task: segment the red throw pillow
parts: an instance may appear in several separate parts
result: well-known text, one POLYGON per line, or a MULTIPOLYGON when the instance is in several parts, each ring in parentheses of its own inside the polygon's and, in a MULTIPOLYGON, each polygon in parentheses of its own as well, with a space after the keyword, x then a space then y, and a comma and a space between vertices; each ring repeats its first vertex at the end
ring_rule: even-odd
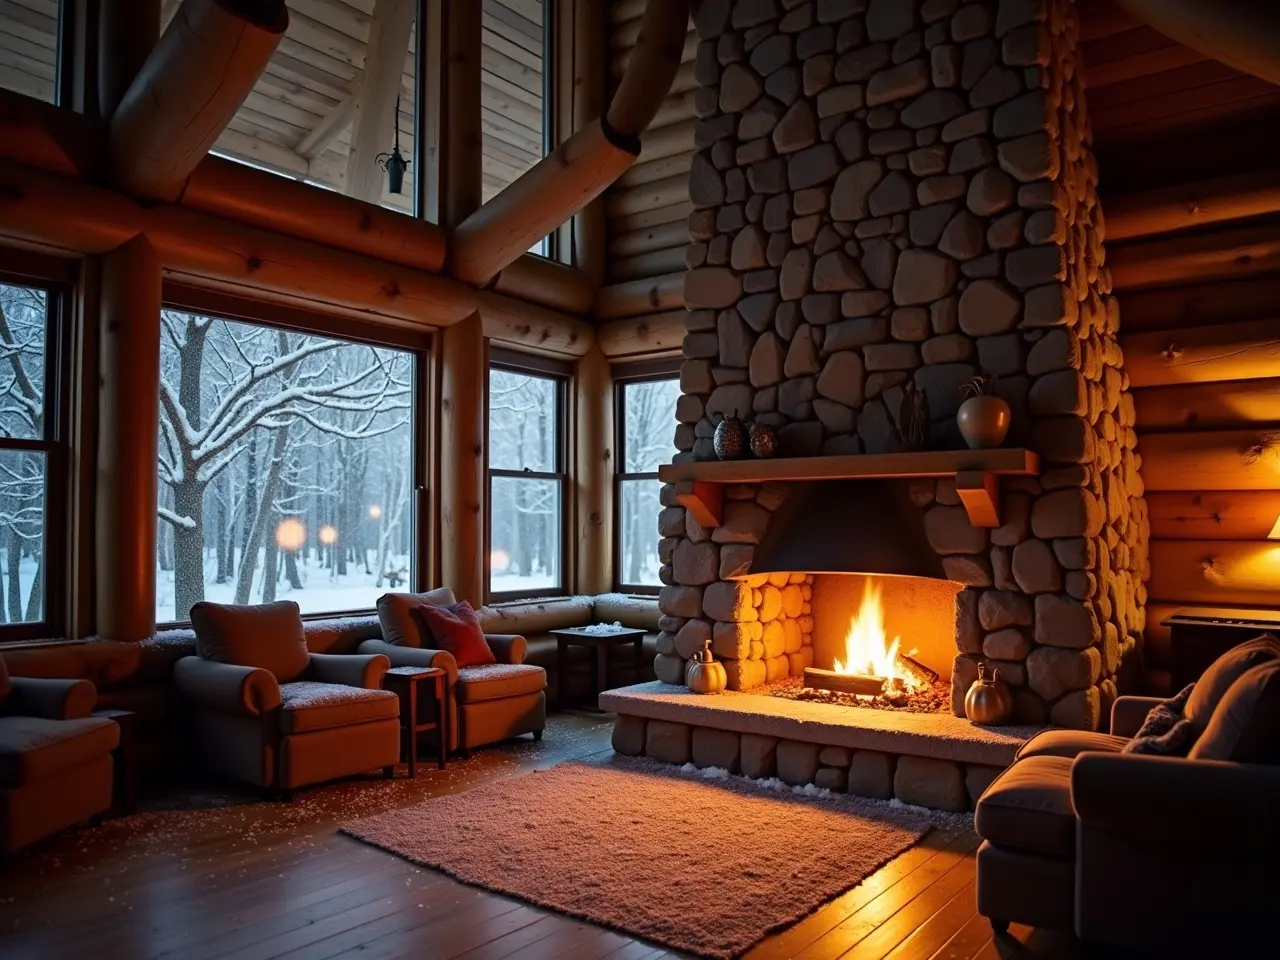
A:
POLYGON ((450 606, 423 604, 414 607, 412 611, 425 635, 423 646, 448 651, 453 655, 458 667, 476 666, 496 663, 496 659, 485 639, 476 612, 466 600, 450 606))

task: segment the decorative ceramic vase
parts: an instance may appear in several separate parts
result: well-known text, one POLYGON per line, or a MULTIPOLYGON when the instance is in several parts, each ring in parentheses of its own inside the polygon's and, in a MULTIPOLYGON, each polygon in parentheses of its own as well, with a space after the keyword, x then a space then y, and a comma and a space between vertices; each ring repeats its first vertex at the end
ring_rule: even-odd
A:
POLYGON ((756 421, 751 424, 749 431, 749 439, 751 452, 755 457, 765 459, 774 457, 777 453, 778 445, 777 431, 770 424, 756 421))
POLYGON ((999 668, 995 669, 990 680, 985 675, 986 665, 979 662, 978 669, 979 673, 978 678, 970 687, 965 698, 965 715, 972 723, 984 725, 999 725, 1006 722, 1012 714, 1013 706, 1013 698, 1007 686, 1001 678, 999 668))
POLYGON ((961 433, 970 449, 988 449, 1000 447, 1011 425, 1011 409, 1004 399, 990 395, 971 396, 961 404, 957 414, 957 423, 961 433))
POLYGON ((918 451, 924 449, 928 435, 930 419, 928 400, 924 392, 915 386, 913 382, 909 381, 904 385, 899 410, 898 424, 904 447, 909 451, 918 451))
POLYGON ((713 444, 716 455, 720 460, 730 460, 737 459, 742 456, 746 447, 747 437, 747 431, 741 420, 735 416, 730 416, 723 419, 716 427, 713 439, 713 444))
POLYGON ((727 676, 724 666, 713 658, 710 649, 710 640, 706 640, 702 651, 697 652, 686 666, 685 675, 686 686, 693 692, 701 694, 710 694, 722 692, 727 687, 727 676))

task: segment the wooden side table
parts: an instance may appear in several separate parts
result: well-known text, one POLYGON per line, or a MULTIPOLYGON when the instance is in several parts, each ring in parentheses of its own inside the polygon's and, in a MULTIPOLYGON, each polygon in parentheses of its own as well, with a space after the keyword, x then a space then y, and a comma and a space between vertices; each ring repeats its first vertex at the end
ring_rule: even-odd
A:
POLYGON ((403 749, 407 752, 410 778, 416 778, 418 755, 418 735, 423 732, 437 730, 438 752, 438 769, 446 769, 449 743, 449 729, 448 688, 446 671, 440 668, 407 666, 391 668, 384 676, 383 688, 396 693, 401 702, 401 724, 403 749), (419 715, 419 685, 425 682, 432 683, 431 695, 435 706, 433 719, 424 722, 419 715))
POLYGON ((136 762, 134 738, 136 715, 133 711, 118 709, 103 709, 92 712, 93 717, 112 720, 120 729, 119 745, 112 751, 113 765, 113 786, 111 816, 116 817, 131 814, 136 808, 136 762))
POLYGON ((557 640, 557 709, 563 709, 567 700, 566 694, 569 672, 569 648, 576 645, 595 648, 596 654, 595 677, 595 696, 608 689, 608 655, 611 648, 632 644, 634 661, 637 671, 642 668, 644 629, 616 628, 607 633, 587 633, 584 628, 576 627, 549 631, 557 640))

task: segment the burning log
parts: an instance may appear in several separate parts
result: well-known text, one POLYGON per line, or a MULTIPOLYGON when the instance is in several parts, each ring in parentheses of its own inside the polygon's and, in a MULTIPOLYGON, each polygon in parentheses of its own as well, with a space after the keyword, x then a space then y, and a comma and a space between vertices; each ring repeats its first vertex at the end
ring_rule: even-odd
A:
POLYGON ((837 673, 833 671, 810 667, 804 669, 804 683, 806 687, 864 696, 880 696, 885 688, 885 678, 881 677, 837 673))
POLYGON ((938 680, 938 673, 906 654, 898 654, 896 661, 897 666, 910 680, 909 686, 916 688, 925 688, 931 686, 938 680))

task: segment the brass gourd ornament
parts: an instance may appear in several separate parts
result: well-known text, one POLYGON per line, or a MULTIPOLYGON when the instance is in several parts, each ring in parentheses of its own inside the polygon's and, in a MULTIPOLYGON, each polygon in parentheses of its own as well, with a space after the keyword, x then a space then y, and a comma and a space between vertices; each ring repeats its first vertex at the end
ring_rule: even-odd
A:
POLYGON ((720 693, 727 688, 727 675, 723 664, 715 661, 710 650, 710 640, 706 640, 703 650, 696 653, 686 666, 685 677, 687 687, 695 693, 704 694, 720 693))
POLYGON ((777 431, 769 424, 759 421, 754 421, 749 428, 749 441, 751 452, 756 458, 765 459, 774 457, 777 453, 778 445, 777 431))
POLYGON ((747 443, 747 430, 742 421, 735 415, 730 415, 721 420, 716 426, 713 437, 713 447, 718 460, 733 460, 742 457, 745 451, 747 443))
POLYGON ((1008 687, 1001 678, 999 668, 994 669, 991 679, 986 678, 986 664, 978 663, 978 678, 970 687, 965 698, 965 711, 967 719, 976 724, 985 725, 999 725, 1008 721, 1013 711, 1013 699, 1008 687))

